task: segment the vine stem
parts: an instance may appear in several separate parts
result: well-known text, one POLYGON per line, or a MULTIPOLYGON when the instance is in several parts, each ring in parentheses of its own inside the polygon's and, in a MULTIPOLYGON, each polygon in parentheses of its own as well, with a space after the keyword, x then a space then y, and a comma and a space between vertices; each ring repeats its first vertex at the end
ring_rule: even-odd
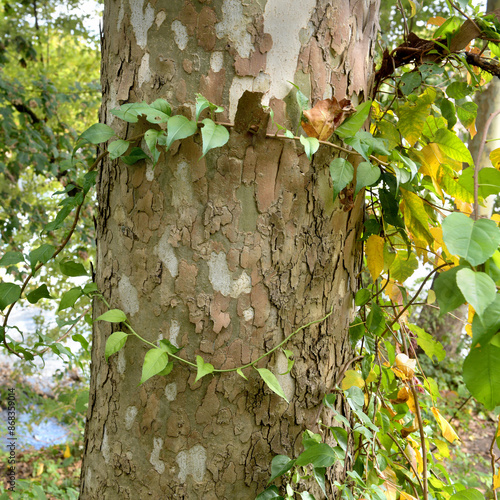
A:
MULTIPOLYGON (((233 372, 254 366, 257 363, 274 352, 289 341, 294 336, 301 331, 315 324, 321 323, 333 314, 334 305, 332 305, 330 311, 320 319, 314 320, 298 328, 290 334, 281 342, 269 351, 266 352, 253 361, 239 367, 227 369, 214 369, 212 373, 222 373, 233 372)), ((148 345, 154 348, 158 348, 158 346, 151 342, 145 339, 135 331, 128 321, 123 323, 131 332, 135 336, 148 345)), ((189 365, 197 369, 197 364, 180 357, 174 354, 169 353, 169 356, 179 361, 189 365)), ((111 307, 104 297, 101 296, 101 298, 108 308, 111 309, 111 307)), ((356 358, 348 363, 352 363, 356 358)))

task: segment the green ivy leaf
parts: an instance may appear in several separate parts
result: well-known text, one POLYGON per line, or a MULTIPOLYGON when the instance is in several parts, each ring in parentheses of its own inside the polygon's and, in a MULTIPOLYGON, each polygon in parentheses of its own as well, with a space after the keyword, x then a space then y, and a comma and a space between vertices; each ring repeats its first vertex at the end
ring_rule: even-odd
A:
POLYGON ((475 221, 461 213, 452 213, 444 219, 442 224, 443 232, 443 239, 449 251, 454 254, 467 260, 471 265, 476 266, 485 262, 497 249, 500 242, 500 230, 492 220, 482 219, 475 221))
POLYGON ((272 459, 271 466, 271 477, 268 482, 268 484, 278 477, 279 477, 287 472, 295 465, 295 461, 284 455, 277 455, 272 459))
POLYGON ((164 339, 160 340, 160 348, 162 348, 166 350, 169 354, 175 354, 181 349, 174 345, 167 339, 164 339))
POLYGON ((288 402, 288 400, 285 395, 283 390, 276 377, 271 371, 265 368, 255 368, 269 389, 288 402))
POLYGON ((195 377, 195 382, 196 382, 204 376, 213 372, 214 368, 212 364, 208 363, 205 362, 201 356, 196 356, 197 372, 196 379, 195 377))
POLYGON ((500 348, 492 344, 488 344, 484 346, 473 348, 465 360, 463 366, 463 377, 466 385, 472 396, 485 405, 487 409, 492 410, 500 404, 500 392, 498 389, 500 386, 500 371, 498 368, 500 365, 500 348))
POLYGON ((357 291, 355 297, 355 305, 359 307, 360 307, 368 303, 371 297, 371 293, 368 289, 364 288, 357 291))
POLYGON ((200 115, 203 110, 209 108, 213 112, 218 113, 224 111, 224 108, 210 102, 205 97, 200 94, 196 94, 196 105, 195 118, 198 122, 200 115))
POLYGON ((166 367, 168 363, 168 353, 164 349, 156 348, 151 348, 146 354, 144 360, 141 379, 139 385, 142 384, 155 375, 156 375, 163 371, 166 367))
POLYGON ((158 161, 160 155, 160 151, 156 147, 159 142, 160 138, 164 137, 165 135, 164 131, 160 130, 148 129, 144 135, 145 141, 151 153, 154 167, 158 161))
POLYGON ((245 376, 240 368, 239 367, 236 371, 238 375, 240 375, 243 379, 247 380, 249 379, 245 376))
POLYGON ((21 252, 9 251, 4 254, 0 260, 0 266, 7 267, 14 265, 20 262, 23 262, 24 260, 23 254, 21 252))
POLYGON ((98 123, 90 127, 79 136, 77 143, 86 142, 93 144, 99 144, 107 141, 115 135, 115 131, 107 125, 98 123))
POLYGON ((96 320, 97 321, 101 320, 113 323, 117 323, 124 322, 127 320, 126 314, 121 310, 117 309, 111 309, 98 317, 96 320))
POLYGON ((148 155, 140 148, 136 147, 131 150, 130 155, 122 157, 121 160, 125 163, 129 165, 132 165, 141 160, 148 159, 148 155))
POLYGON ((75 303, 83 294, 81 287, 73 287, 73 288, 64 293, 61 297, 60 303, 58 308, 58 312, 70 307, 72 307, 75 303))
POLYGON ((84 266, 80 263, 69 261, 60 262, 59 266, 62 274, 72 277, 83 276, 87 276, 88 274, 84 266))
POLYGON ((208 119, 204 119, 202 123, 204 125, 201 131, 203 143, 202 153, 202 157, 206 155, 209 150, 214 148, 221 147, 227 143, 229 139, 229 132, 224 126, 220 125, 216 125, 212 120, 208 119))
POLYGON ((52 298, 47 288, 47 285, 44 284, 39 287, 28 294, 27 297, 28 301, 32 304, 37 303, 40 299, 45 298, 51 299, 52 298))
POLYGON ((315 152, 319 149, 319 141, 317 138, 304 136, 300 135, 300 141, 304 148, 306 155, 310 161, 311 159, 312 161, 312 157, 315 152))
POLYGON ((353 137, 361 128, 363 126, 369 115, 372 103, 372 100, 368 100, 358 106, 356 112, 352 115, 339 126, 335 130, 335 134, 339 137, 344 139, 349 137, 353 137))
POLYGON ((356 178, 355 197, 361 189, 365 187, 374 185, 379 180, 381 173, 379 167, 369 162, 361 162, 357 168, 356 178))
POLYGON ((42 244, 41 246, 31 251, 29 255, 29 261, 33 272, 38 262, 40 262, 43 264, 47 263, 52 257, 55 251, 55 247, 51 245, 47 244, 42 244))
POLYGON ((127 341, 128 335, 126 332, 118 331, 111 334, 108 338, 106 342, 105 351, 105 356, 106 362, 110 356, 115 353, 121 350, 127 341))
POLYGON ((9 305, 15 302, 20 298, 21 292, 21 288, 18 284, 4 282, 0 284, 0 310, 4 309, 9 305))
POLYGON ((309 447, 309 448, 299 455, 299 456, 296 460, 296 465, 301 466, 305 466, 309 464, 313 464, 313 467, 326 468, 332 466, 338 459, 337 455, 334 451, 332 447, 325 443, 319 443, 309 447))
POLYGON ((467 268, 465 268, 458 271, 456 277, 457 284, 466 300, 474 309, 481 318, 488 305, 492 303, 496 297, 496 287, 495 283, 486 273, 480 272, 476 272, 467 268))
POLYGON ((197 123, 188 119, 184 116, 180 115, 177 115, 169 119, 168 126, 168 134, 166 139, 166 143, 167 149, 176 140, 184 139, 193 135, 197 132, 197 123))
POLYGON ((274 485, 272 485, 256 497, 255 500, 270 500, 274 499, 283 500, 283 497, 279 495, 279 491, 277 487, 274 485))
POLYGON ((153 123, 164 123, 168 121, 172 111, 170 104, 166 100, 159 98, 154 101, 154 102, 150 104, 150 107, 157 111, 161 111, 161 115, 158 114, 156 115, 159 119, 161 116, 161 121, 153 121, 153 123))
POLYGON ((115 159, 121 156, 128 150, 129 146, 129 142, 124 140, 119 139, 110 143, 108 147, 109 155, 110 159, 115 159))
POLYGON ((343 158, 336 158, 331 162, 329 167, 332 180, 333 180, 334 200, 342 190, 352 181, 354 174, 354 168, 350 162, 343 158))

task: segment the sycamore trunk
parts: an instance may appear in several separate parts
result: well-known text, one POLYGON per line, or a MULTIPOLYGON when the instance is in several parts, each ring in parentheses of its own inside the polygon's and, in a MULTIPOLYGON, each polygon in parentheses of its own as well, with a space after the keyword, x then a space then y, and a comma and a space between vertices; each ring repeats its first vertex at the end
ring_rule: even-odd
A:
MULTIPOLYGON (((153 343, 164 337, 183 349, 179 354, 193 361, 198 354, 217 368, 233 368, 257 358, 297 328, 334 310, 328 320, 303 330, 285 347, 294 353, 295 365, 289 374, 277 376, 291 404, 266 389, 255 370, 247 372, 248 382, 235 373, 206 377, 195 383, 195 371, 178 363, 167 377, 154 377, 139 387, 146 346, 131 337, 121 352, 104 361, 105 339, 120 326, 97 321, 94 326, 91 387, 82 475, 81 499, 251 499, 267 485, 272 457, 277 454, 295 456, 301 452, 301 433, 306 427, 316 431, 323 396, 331 390, 339 370, 352 356, 348 334, 361 260, 359 238, 364 206, 360 195, 348 211, 333 200, 328 168, 333 152, 322 146, 311 163, 295 141, 266 137, 267 117, 255 104, 260 100, 274 110, 276 122, 297 128, 299 116, 292 81, 314 102, 328 97, 350 98, 355 105, 369 97, 373 67, 372 52, 377 30, 378 0, 267 0, 160 0, 156 2, 109 0, 105 4, 102 75, 104 97, 101 118, 124 138, 143 133, 145 124, 123 124, 109 112, 122 103, 167 99, 177 112, 192 118, 196 92, 225 108, 216 120, 235 124, 228 144, 202 158, 199 136, 175 143, 154 168, 147 161, 130 167, 119 161, 105 161, 98 178, 97 285, 112 307, 124 310, 137 331, 153 343)), ((275 373, 287 372, 287 360, 282 352, 261 363, 275 373)), ((105 311, 101 302, 96 302, 95 317, 105 311)))

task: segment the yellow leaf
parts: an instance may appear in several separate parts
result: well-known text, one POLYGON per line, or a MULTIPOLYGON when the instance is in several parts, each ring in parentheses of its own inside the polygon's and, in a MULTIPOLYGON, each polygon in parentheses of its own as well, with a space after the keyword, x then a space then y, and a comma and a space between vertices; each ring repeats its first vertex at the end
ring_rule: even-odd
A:
POLYGON ((67 444, 64 452, 63 455, 64 458, 69 458, 71 456, 71 452, 69 447, 67 444))
POLYGON ((469 215, 472 213, 473 209, 473 204, 462 201, 463 200, 455 199, 455 204, 457 208, 460 212, 467 214, 465 215, 469 215))
POLYGON ((474 120, 470 126, 467 128, 470 134, 472 140, 477 133, 477 130, 475 124, 475 118, 474 120))
POLYGON ((414 375, 416 366, 416 360, 409 358, 406 354, 401 353, 396 356, 395 365, 392 369, 395 374, 400 378, 405 381, 412 379, 414 375))
POLYGON ((401 492, 400 495, 400 500, 418 500, 415 497, 405 492, 401 492))
POLYGON ((460 440, 460 439, 454 430, 449 423, 440 413, 437 408, 431 406, 431 410, 440 428, 444 438, 449 442, 452 443, 456 440, 460 440))
POLYGON ((367 265, 373 280, 375 281, 381 273, 384 267, 384 238, 377 235, 372 235, 366 240, 365 251, 367 261, 367 265))
POLYGON ((446 20, 445 18, 440 16, 435 16, 437 17, 431 17, 427 22, 428 25, 441 26, 446 20))
POLYGON ((41 462, 37 464, 37 468, 35 473, 35 477, 41 476, 44 471, 44 464, 45 463, 41 462))
POLYGON ((497 221, 497 225, 500 221, 500 214, 494 214, 491 216, 491 220, 495 221, 496 223, 497 221))
MULTIPOLYGON (((398 392, 396 401, 391 399, 391 403, 397 404, 406 403, 408 406, 411 412, 415 414, 416 412, 415 402, 411 391, 408 387, 404 386, 398 392)), ((412 432, 414 431, 409 431, 412 432)))
POLYGON ((500 487, 500 472, 499 470, 498 474, 494 475, 493 478, 493 489, 496 489, 500 487))
POLYGON ((397 477, 394 471, 387 466, 386 469, 380 473, 380 477, 385 480, 381 486, 384 491, 387 500, 396 500, 397 496, 397 486, 398 482, 397 477))
POLYGON ((406 455, 409 456, 413 465, 416 469, 418 473, 422 473, 423 469, 423 461, 422 456, 420 450, 419 444, 409 436, 405 439, 409 442, 405 450, 406 455))
POLYGON ((372 369, 371 369, 368 376, 366 380, 366 383, 370 383, 376 380, 377 379, 377 375, 375 371, 372 369))
POLYGON ((413 236, 415 240, 422 242, 425 248, 425 241, 431 246, 434 244, 434 239, 429 229, 429 217, 424 207, 424 202, 419 196, 412 192, 402 188, 399 188, 403 198, 402 206, 402 210, 405 220, 406 225, 409 231, 413 236))
POLYGON ((466 333, 471 337, 473 336, 472 329, 472 323, 475 312, 472 306, 469 303, 468 310, 468 317, 467 322, 468 322, 465 327, 466 333))
POLYGON ((491 151, 489 156, 491 161, 493 165, 496 169, 500 169, 500 148, 498 148, 496 149, 491 151))
POLYGON ((436 300, 436 295, 434 291, 435 290, 429 289, 427 298, 426 303, 429 304, 433 304, 436 300))
POLYGON ((450 456, 450 453, 448 445, 446 442, 438 439, 434 439, 433 442, 436 446, 438 449, 438 451, 441 456, 446 458, 450 456))
POLYGON ((362 389, 364 387, 365 383, 360 373, 354 370, 347 370, 343 379, 341 386, 342 390, 347 390, 354 386, 358 387, 362 389))

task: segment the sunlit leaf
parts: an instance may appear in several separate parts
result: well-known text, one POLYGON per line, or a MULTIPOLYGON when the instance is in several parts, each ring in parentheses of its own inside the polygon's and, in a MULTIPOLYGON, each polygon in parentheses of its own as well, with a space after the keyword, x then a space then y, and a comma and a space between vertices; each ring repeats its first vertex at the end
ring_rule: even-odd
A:
POLYGON ((255 368, 265 383, 268 387, 270 389, 283 399, 288 402, 288 400, 275 375, 269 370, 265 368, 255 368))
POLYGON ((375 281, 380 275, 384 268, 384 245, 385 241, 382 237, 375 235, 371 235, 367 240, 365 246, 365 253, 367 261, 367 265, 373 280, 375 281))
POLYGON ((117 352, 122 349, 125 344, 127 340, 128 334, 122 331, 118 331, 111 334, 108 338, 106 342, 105 351, 105 356, 106 360, 113 354, 117 352))
POLYGON ((460 440, 460 439, 454 430, 446 419, 442 416, 437 408, 431 406, 431 410, 440 428, 444 438, 449 442, 452 443, 456 440, 460 440))
POLYGON ((342 390, 347 390, 352 387, 356 386, 362 389, 365 385, 365 382, 363 378, 360 373, 355 370, 347 370, 342 380, 341 387, 342 390))
POLYGON ((326 140, 332 135, 334 131, 344 120, 347 116, 355 111, 351 104, 351 100, 343 99, 339 102, 334 96, 330 99, 321 100, 317 102, 314 107, 308 110, 304 110, 303 114, 305 118, 301 123, 303 129, 309 137, 313 137, 319 140, 326 140))
POLYGON ((202 357, 198 355, 197 357, 196 355, 197 372, 196 379, 195 377, 195 382, 196 382, 204 376, 213 372, 215 367, 211 364, 204 361, 202 357))
POLYGON ((476 272, 467 268, 465 268, 458 271, 456 276, 457 284, 466 300, 474 309, 481 318, 485 310, 496 298, 496 286, 494 281, 486 273, 480 272, 476 272))
POLYGON ((168 354, 165 350, 157 348, 152 348, 147 352, 145 356, 142 370, 142 374, 140 384, 142 384, 155 375, 159 373, 164 370, 168 363, 168 354))
POLYGON ((203 143, 202 154, 202 158, 211 149, 221 147, 227 143, 229 139, 229 133, 227 129, 222 125, 216 125, 212 120, 208 119, 204 119, 203 122, 204 125, 201 131, 203 143))
POLYGON ((127 320, 126 314, 121 310, 117 309, 111 309, 98 317, 96 320, 97 321, 101 320, 113 323, 117 323, 124 322, 127 320))
POLYGON ((166 145, 168 149, 174 141, 177 140, 184 139, 193 135, 197 132, 197 123, 181 115, 176 115, 169 119, 168 124, 168 132, 166 140, 166 145))

